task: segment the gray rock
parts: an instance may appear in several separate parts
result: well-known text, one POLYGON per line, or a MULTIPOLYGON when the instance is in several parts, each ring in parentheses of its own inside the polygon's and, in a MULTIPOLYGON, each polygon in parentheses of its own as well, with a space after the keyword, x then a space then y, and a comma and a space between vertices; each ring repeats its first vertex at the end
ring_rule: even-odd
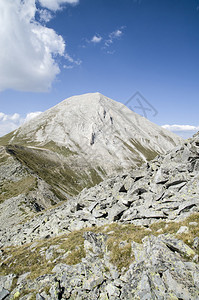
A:
POLYGON ((108 217, 110 221, 110 222, 115 221, 120 219, 123 213, 127 208, 126 206, 122 205, 115 204, 110 210, 109 208, 108 217))
POLYGON ((0 300, 3 300, 7 298, 7 296, 11 293, 9 291, 3 288, 3 289, 0 290, 0 300))
POLYGON ((197 249, 199 248, 199 237, 195 237, 193 242, 193 246, 196 250, 197 249))
POLYGON ((189 233, 187 232, 189 232, 189 228, 186 226, 181 226, 177 232, 177 234, 189 233))
POLYGON ((104 279, 104 277, 103 276, 97 277, 98 276, 95 276, 91 277, 83 282, 83 289, 88 290, 92 290, 96 287, 97 287, 103 283, 104 279))

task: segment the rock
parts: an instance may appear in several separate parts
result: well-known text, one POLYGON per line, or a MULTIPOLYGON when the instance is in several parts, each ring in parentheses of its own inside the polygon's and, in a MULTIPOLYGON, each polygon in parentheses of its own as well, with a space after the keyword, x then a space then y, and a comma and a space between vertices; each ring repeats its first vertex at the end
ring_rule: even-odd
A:
POLYGON ((9 274, 11 275, 4 276, 0 276, 0 290, 2 289, 9 290, 10 290, 10 289, 12 285, 13 280, 16 276, 13 274, 9 274))
POLYGON ((45 299, 42 295, 38 294, 36 294, 36 300, 45 300, 45 299))
POLYGON ((104 292, 100 293, 100 295, 99 300, 108 300, 109 299, 107 293, 105 292, 104 292))
POLYGON ((9 291, 3 288, 3 289, 0 290, 0 300, 3 300, 7 298, 7 296, 11 293, 9 291))
POLYGON ((118 299, 120 294, 120 293, 119 289, 115 286, 113 284, 109 283, 106 287, 106 291, 109 297, 109 299, 118 299))
POLYGON ((115 221, 120 219, 124 211, 127 209, 126 206, 122 205, 115 204, 110 210, 109 208, 108 217, 110 221, 110 222, 115 221))
POLYGON ((196 222, 189 222, 190 227, 191 226, 195 226, 193 227, 198 226, 198 223, 196 222))
POLYGON ((139 297, 139 299, 148 300, 148 299, 152 299, 152 296, 150 284, 148 277, 146 274, 143 274, 140 281, 136 291, 135 294, 136 297, 139 297))
POLYGON ((89 250, 91 248, 94 253, 99 254, 106 251, 106 245, 107 235, 99 233, 100 234, 96 234, 92 232, 85 232, 83 236, 84 236, 85 240, 84 245, 86 250, 89 250))
POLYGON ((103 283, 104 279, 104 277, 102 276, 99 277, 95 276, 94 277, 90 277, 89 279, 84 281, 83 284, 83 289, 88 290, 92 290, 96 287, 97 287, 103 283))
POLYGON ((176 281, 172 275, 171 274, 169 270, 166 270, 163 274, 163 278, 165 282, 165 284, 168 290, 168 292, 170 291, 178 298, 187 300, 194 299, 192 295, 189 293, 188 289, 185 288, 180 282, 176 281))
POLYGON ((193 242, 193 246, 196 250, 197 249, 199 248, 199 237, 195 237, 193 242))
POLYGON ((186 226, 181 226, 177 232, 176 234, 181 234, 188 233, 189 232, 189 228, 186 226))
POLYGON ((193 262, 198 263, 199 261, 199 256, 196 254, 193 258, 193 262))

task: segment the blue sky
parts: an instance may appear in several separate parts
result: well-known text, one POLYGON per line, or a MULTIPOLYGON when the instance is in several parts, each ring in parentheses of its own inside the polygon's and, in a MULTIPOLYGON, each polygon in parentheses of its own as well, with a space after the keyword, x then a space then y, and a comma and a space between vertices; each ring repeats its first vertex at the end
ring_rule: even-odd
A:
POLYGON ((43 111, 58 103, 66 98, 74 95, 97 91, 115 100, 126 103, 138 90, 146 100, 134 98, 130 103, 136 112, 143 115, 143 111, 139 107, 140 100, 143 106, 148 107, 147 116, 151 121, 159 125, 170 125, 165 128, 174 130, 185 137, 191 136, 199 127, 198 113, 199 109, 199 1, 195 0, 66 0, 14 0, 1 0, 0 7, 0 39, 1 43, 0 58, 0 135, 7 133, 23 122, 25 118, 31 118, 37 112, 43 111), (155 116, 151 107, 157 111, 155 116))

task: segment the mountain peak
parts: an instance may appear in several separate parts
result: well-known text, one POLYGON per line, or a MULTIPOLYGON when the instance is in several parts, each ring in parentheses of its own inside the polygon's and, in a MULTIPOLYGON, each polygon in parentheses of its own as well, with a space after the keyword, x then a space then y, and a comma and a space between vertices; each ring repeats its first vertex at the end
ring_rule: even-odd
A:
POLYGON ((13 133, 9 142, 13 144, 20 144, 30 146, 45 147, 45 145, 52 142, 59 146, 65 147, 74 153, 80 154, 95 166, 101 166, 106 172, 110 173, 117 169, 127 169, 153 158, 158 154, 164 153, 172 148, 182 142, 182 139, 174 134, 156 125, 132 111, 123 104, 115 101, 97 92, 74 96, 64 100, 55 106, 49 109, 34 119, 26 123, 13 133))

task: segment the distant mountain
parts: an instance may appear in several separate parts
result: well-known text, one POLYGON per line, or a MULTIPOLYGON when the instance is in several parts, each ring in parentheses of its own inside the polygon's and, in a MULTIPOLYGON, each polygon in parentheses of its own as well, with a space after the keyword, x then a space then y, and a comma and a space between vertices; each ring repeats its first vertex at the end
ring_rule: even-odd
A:
POLYGON ((27 166, 50 184, 55 186, 69 195, 77 194, 80 190, 86 186, 91 186, 101 181, 107 175, 125 170, 130 169, 152 159, 158 154, 164 153, 182 142, 181 138, 170 132, 152 123, 129 109, 122 104, 112 100, 98 93, 93 93, 72 97, 67 99, 26 123, 18 129, 0 139, 0 145, 7 145, 7 151, 12 154, 20 161, 27 166))

